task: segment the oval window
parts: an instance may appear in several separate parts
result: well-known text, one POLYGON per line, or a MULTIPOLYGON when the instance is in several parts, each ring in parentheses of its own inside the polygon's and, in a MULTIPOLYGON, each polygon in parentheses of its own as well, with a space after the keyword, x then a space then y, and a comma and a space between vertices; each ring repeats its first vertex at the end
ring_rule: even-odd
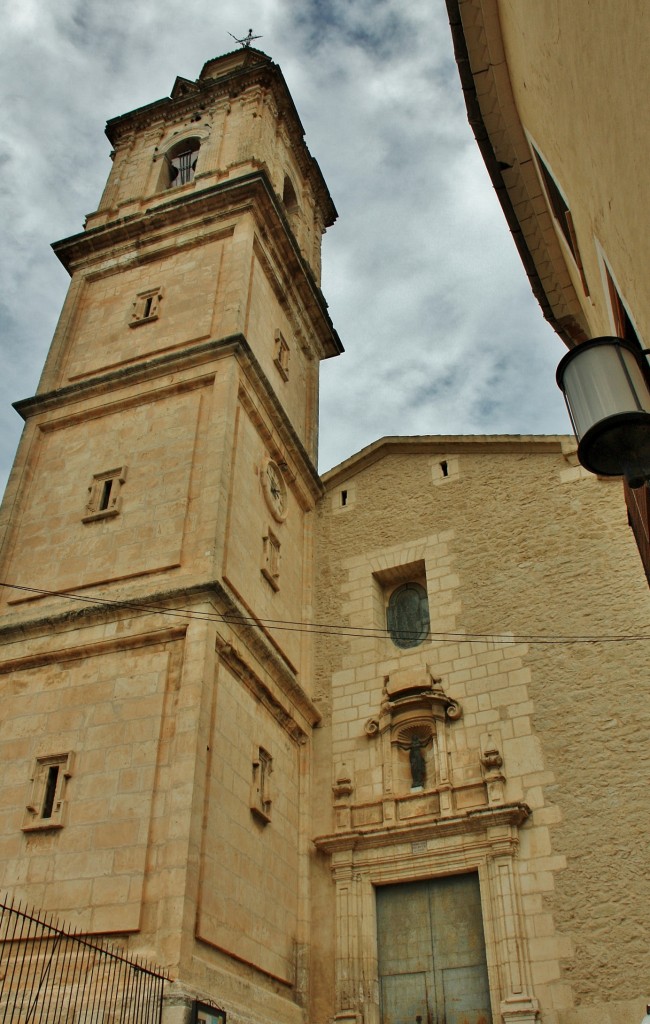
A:
POLYGON ((387 611, 387 629, 394 644, 400 648, 409 648, 417 646, 425 640, 428 635, 430 625, 427 592, 421 585, 416 583, 407 583, 394 590, 389 599, 387 611))

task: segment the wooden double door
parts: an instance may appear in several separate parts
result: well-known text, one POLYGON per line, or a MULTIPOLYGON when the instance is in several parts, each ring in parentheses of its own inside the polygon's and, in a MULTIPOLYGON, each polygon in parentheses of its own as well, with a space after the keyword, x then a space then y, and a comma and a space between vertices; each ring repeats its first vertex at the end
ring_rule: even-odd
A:
POLYGON ((478 877, 475 873, 419 882, 379 887, 376 891, 377 907, 378 955, 382 1024, 492 1024, 478 877))

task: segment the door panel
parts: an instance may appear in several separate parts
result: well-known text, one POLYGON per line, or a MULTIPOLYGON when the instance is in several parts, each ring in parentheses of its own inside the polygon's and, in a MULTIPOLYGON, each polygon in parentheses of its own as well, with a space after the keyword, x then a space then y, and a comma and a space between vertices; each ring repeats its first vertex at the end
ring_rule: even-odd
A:
POLYGON ((430 911, 427 883, 408 883, 403 885, 386 887, 377 890, 377 924, 378 934, 387 940, 381 944, 380 954, 385 975, 430 971, 432 966, 432 954, 429 923, 430 911))
POLYGON ((490 1004, 478 878, 475 873, 421 882, 382 887, 377 889, 378 962, 382 1005, 382 1024, 416 1024, 417 1015, 421 1016, 423 1024, 491 1024, 490 1004), (423 997, 426 1003, 425 1011, 421 1009, 423 997))
POLYGON ((427 1024, 427 1000, 426 979, 424 973, 413 973, 382 977, 381 992, 384 1024, 416 1024, 418 1017, 423 1024, 427 1024))
POLYGON ((480 892, 477 874, 467 874, 438 879, 427 884, 430 890, 430 910, 434 942, 438 955, 445 962, 440 966, 459 966, 479 962, 485 958, 480 892))
POLYGON ((444 995, 445 1018, 446 1024, 488 1024, 490 1019, 489 1012, 490 1001, 487 986, 487 976, 483 964, 458 968, 449 968, 442 971, 442 987, 444 995))

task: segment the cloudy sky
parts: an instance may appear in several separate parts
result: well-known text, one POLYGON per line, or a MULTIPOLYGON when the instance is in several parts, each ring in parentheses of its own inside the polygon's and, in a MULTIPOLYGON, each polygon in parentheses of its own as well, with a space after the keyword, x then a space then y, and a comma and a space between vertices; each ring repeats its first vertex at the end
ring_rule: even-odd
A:
POLYGON ((6 8, 0 55, 2 188, 0 202, 5 241, 0 250, 0 343, 4 351, 0 385, 0 488, 4 483, 23 424, 9 403, 33 394, 67 286, 67 275, 50 250, 50 243, 81 230, 84 215, 96 207, 110 165, 105 120, 169 94, 177 74, 194 80, 205 61, 235 47, 228 33, 243 37, 251 26, 262 38, 255 43, 281 66, 305 128, 308 145, 320 164, 340 216, 323 241, 323 290, 346 353, 322 365, 320 469, 324 471, 382 435, 395 434, 466 433, 566 433, 570 427, 553 374, 565 348, 545 322, 532 294, 466 119, 443 0, 160 0, 23 0, 6 8))

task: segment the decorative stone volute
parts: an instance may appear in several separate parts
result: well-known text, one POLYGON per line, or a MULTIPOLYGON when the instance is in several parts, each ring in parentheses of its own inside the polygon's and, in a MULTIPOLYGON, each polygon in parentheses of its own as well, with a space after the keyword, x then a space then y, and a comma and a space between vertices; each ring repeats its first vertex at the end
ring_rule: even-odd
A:
POLYGON ((402 790, 405 783, 405 759, 408 766, 411 794, 444 790, 446 794, 434 808, 427 805, 428 813, 451 813, 452 805, 448 792, 451 788, 447 750, 446 726, 462 714, 461 706, 444 692, 441 679, 433 675, 432 666, 395 671, 385 677, 379 714, 366 720, 363 730, 370 739, 380 739, 384 790, 385 795, 402 790))
MULTIPOLYGON (((406 729, 409 733, 418 728, 428 730, 430 735, 435 721, 456 720, 463 714, 459 704, 444 693, 441 679, 434 676, 429 665, 425 668, 399 670, 385 677, 383 696, 380 715, 377 725, 377 731, 382 732, 389 728, 395 733, 401 733, 406 729)), ((369 735, 373 734, 371 723, 376 720, 370 720, 366 725, 366 731, 369 735)))

